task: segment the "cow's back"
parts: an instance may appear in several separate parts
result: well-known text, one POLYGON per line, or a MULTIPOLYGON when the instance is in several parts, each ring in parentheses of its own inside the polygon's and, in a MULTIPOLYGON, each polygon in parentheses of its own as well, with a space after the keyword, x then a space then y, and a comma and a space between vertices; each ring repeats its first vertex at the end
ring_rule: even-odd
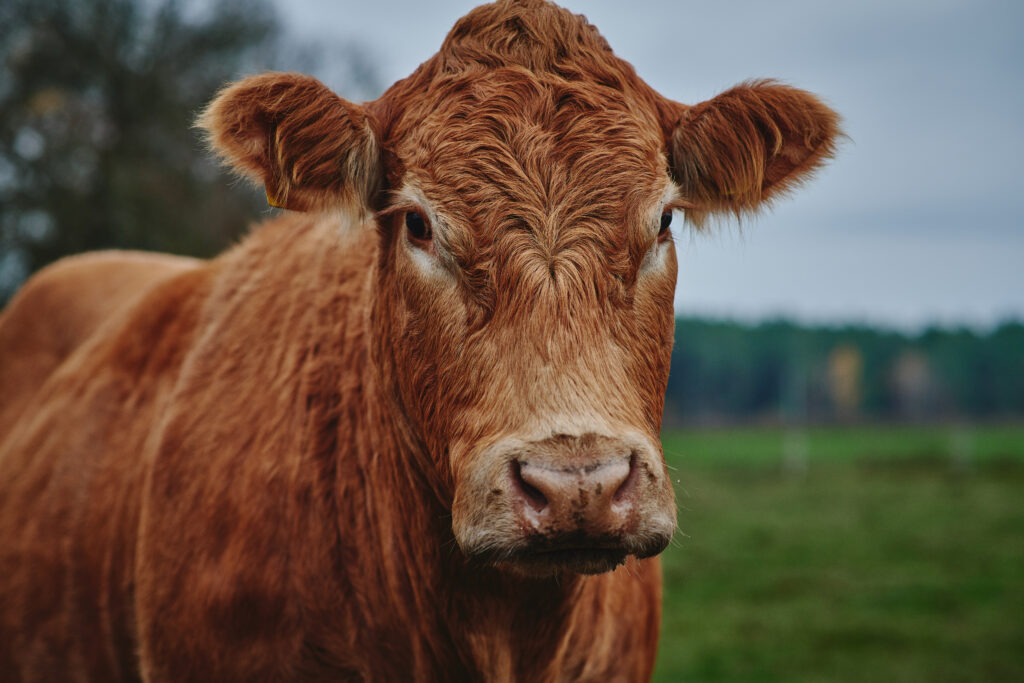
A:
POLYGON ((160 281, 197 266, 199 262, 189 258, 129 251, 104 251, 84 254, 62 259, 39 272, 24 285, 0 315, 0 410, 0 442, 10 430, 21 411, 56 368, 102 326, 114 320, 160 281))
POLYGON ((131 679, 135 668, 132 592, 135 537, 144 472, 142 452, 152 426, 171 392, 198 321, 215 265, 176 257, 110 252, 66 259, 41 272, 22 289, 0 319, 0 464, 0 677, 5 680, 131 679))

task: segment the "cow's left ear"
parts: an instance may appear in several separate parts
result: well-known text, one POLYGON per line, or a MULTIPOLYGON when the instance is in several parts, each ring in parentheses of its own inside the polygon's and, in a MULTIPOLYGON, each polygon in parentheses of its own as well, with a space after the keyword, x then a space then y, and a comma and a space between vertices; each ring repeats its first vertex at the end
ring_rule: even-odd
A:
POLYGON ((290 73, 269 73, 244 79, 225 88, 198 117, 197 125, 206 130, 212 147, 236 171, 264 185, 268 201, 272 206, 303 211, 353 207, 361 211, 371 206, 382 185, 383 171, 380 152, 366 114, 362 107, 342 99, 314 78, 290 73))
POLYGON ((687 212, 688 217, 699 224, 707 214, 717 212, 745 213, 756 210, 765 203, 805 181, 835 152, 837 140, 841 135, 838 115, 810 93, 769 81, 756 81, 742 84, 694 107, 672 103, 665 122, 672 173, 692 207, 687 212))

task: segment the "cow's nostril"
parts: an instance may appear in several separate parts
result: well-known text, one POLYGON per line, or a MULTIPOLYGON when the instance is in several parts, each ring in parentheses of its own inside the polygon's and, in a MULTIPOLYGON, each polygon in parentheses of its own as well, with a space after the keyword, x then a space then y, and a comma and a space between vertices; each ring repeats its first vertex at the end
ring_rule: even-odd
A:
POLYGON ((638 464, 638 455, 635 449, 630 453, 629 462, 629 469, 628 474, 615 492, 613 498, 613 502, 620 503, 627 499, 630 495, 632 490, 636 488, 635 484, 638 477, 638 472, 640 468, 638 464))
POLYGON ((521 463, 517 460, 512 461, 512 478, 514 485, 521 494, 525 500, 535 511, 539 512, 545 509, 548 504, 548 499, 540 490, 526 481, 522 475, 522 468, 521 463))

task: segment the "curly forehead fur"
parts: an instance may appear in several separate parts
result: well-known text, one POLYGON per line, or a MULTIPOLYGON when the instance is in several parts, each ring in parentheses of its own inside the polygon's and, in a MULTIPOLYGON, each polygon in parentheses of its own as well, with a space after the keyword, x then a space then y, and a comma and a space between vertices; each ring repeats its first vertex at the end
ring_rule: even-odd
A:
MULTIPOLYGON (((404 108, 381 111, 383 142, 402 162, 392 170, 392 184, 412 183, 444 214, 454 219, 446 236, 449 248, 464 271, 472 272, 488 265, 492 275, 501 279, 501 264, 515 261, 519 267, 504 269, 508 277, 537 279, 532 291, 564 277, 566 282, 593 281, 595 272, 628 280, 636 269, 651 236, 638 229, 665 190, 667 174, 657 96, 636 75, 630 65, 614 56, 604 39, 584 18, 543 2, 503 3, 477 8, 455 25, 438 54, 383 96, 381 102, 402 102, 404 108)), ((521 287, 501 287, 500 291, 519 291, 521 287)))

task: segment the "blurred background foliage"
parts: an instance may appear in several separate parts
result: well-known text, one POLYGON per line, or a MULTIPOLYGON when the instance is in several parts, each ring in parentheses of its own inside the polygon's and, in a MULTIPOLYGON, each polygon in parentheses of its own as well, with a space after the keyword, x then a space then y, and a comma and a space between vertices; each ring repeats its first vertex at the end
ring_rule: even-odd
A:
POLYGON ((785 423, 852 422, 862 420, 930 421, 964 419, 1012 419, 1024 416, 1024 325, 1010 320, 989 331, 931 328, 912 334, 861 326, 809 327, 785 321, 770 321, 755 325, 680 317, 677 321, 665 413, 666 426, 703 425, 753 421, 785 423))
MULTIPOLYGON (((910 334, 861 326, 810 327, 780 320, 755 324, 679 318, 666 402, 664 446, 677 489, 681 529, 666 555, 664 628, 656 679, 665 681, 1024 680, 1024 495, 1024 325, 1010 321, 988 330, 933 328, 910 334)), ((247 72, 294 69, 313 73, 350 99, 370 99, 382 90, 371 53, 347 42, 310 46, 285 34, 270 0, 5 0, 0 8, 0 304, 33 272, 61 256, 91 249, 131 247, 210 257, 234 242, 267 209, 261 194, 230 178, 211 161, 191 121, 221 85, 247 72)))
POLYGON ((350 46, 300 46, 282 33, 274 5, 264 0, 215 0, 191 3, 177 0, 7 0, 0 5, 0 271, 0 303, 7 300, 29 273, 64 255, 92 249, 111 248, 146 249, 212 257, 236 239, 265 205, 259 194, 225 176, 207 154, 198 132, 190 126, 197 112, 222 85, 240 75, 269 69, 309 70, 330 57, 334 62, 330 73, 341 76, 350 96, 378 89, 370 59, 350 46))

